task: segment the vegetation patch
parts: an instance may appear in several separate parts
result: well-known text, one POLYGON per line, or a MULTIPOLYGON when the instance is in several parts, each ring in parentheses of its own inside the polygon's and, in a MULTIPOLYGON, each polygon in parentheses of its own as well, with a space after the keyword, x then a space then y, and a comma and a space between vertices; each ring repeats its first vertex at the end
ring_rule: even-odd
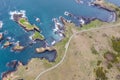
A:
POLYGON ((34 30, 34 26, 29 23, 25 18, 21 18, 19 21, 20 24, 24 27, 26 28, 24 29, 30 30, 34 30))
POLYGON ((116 57, 116 54, 108 51, 108 53, 107 51, 104 55, 104 57, 107 61, 114 62, 116 57))
POLYGON ((120 8, 118 7, 116 7, 115 10, 119 18, 120 18, 120 8))
POLYGON ((120 65, 119 67, 120 61, 120 57, 119 53, 117 54, 110 52, 106 52, 104 55, 104 57, 107 61, 107 68, 109 69, 113 67, 113 63, 117 68, 119 71, 120 65))
POLYGON ((80 30, 84 30, 93 28, 100 27, 103 23, 99 20, 96 20, 92 21, 88 24, 83 25, 81 29, 80 27, 80 30))
POLYGON ((38 32, 36 31, 35 31, 32 37, 33 40, 44 40, 44 36, 38 32))
POLYGON ((108 63, 107 68, 110 69, 114 66, 110 63, 108 63))
POLYGON ((120 38, 118 38, 112 37, 111 41, 112 39, 112 46, 115 51, 119 53, 120 53, 120 38))
POLYGON ((96 51, 95 47, 92 47, 91 49, 92 53, 96 55, 99 54, 97 50, 96 51))
POLYGON ((97 66, 99 66, 102 62, 103 61, 99 60, 97 62, 97 66))
POLYGON ((96 80, 108 80, 108 78, 106 76, 107 71, 103 69, 105 68, 102 67, 98 67, 96 70, 95 68, 96 80))

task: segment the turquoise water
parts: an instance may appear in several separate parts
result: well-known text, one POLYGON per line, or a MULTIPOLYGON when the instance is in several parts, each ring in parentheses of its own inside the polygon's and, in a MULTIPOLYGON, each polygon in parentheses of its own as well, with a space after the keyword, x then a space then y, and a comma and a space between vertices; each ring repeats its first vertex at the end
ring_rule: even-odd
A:
MULTIPOLYGON (((1 74, 6 71, 13 70, 15 69, 6 66, 7 63, 13 61, 11 60, 16 60, 20 61, 24 64, 28 64, 26 63, 32 58, 45 58, 49 60, 50 61, 54 61, 57 55, 55 51, 51 52, 45 52, 40 54, 36 54, 35 49, 37 47, 45 46, 46 43, 43 41, 37 41, 37 43, 30 46, 28 45, 31 40, 29 39, 29 35, 32 33, 26 33, 18 24, 11 20, 10 19, 9 11, 21 10, 25 10, 26 11, 26 15, 31 23, 34 24, 36 24, 41 30, 43 35, 45 36, 46 40, 46 42, 50 45, 53 40, 58 41, 61 39, 58 35, 53 32, 54 27, 54 23, 52 21, 53 18, 59 18, 59 16, 62 16, 66 18, 67 19, 72 19, 64 15, 64 11, 68 11, 76 16, 90 17, 90 18, 94 17, 99 19, 103 21, 111 22, 112 20, 110 17, 112 13, 100 8, 96 7, 89 6, 86 4, 78 4, 73 0, 35 0, 0 0, 0 20, 4 22, 3 28, 1 30, 0 28, 0 32, 5 32, 4 40, 0 42, 0 74, 1 74), (24 51, 20 52, 15 52, 11 51, 11 47, 4 49, 2 47, 3 43, 6 41, 5 37, 12 37, 13 40, 11 41, 17 42, 15 41, 20 41, 21 44, 27 46, 27 47, 24 51), (36 22, 34 16, 37 17, 39 17, 41 21, 41 23, 36 22)), ((74 20, 73 18, 72 20, 74 20)))

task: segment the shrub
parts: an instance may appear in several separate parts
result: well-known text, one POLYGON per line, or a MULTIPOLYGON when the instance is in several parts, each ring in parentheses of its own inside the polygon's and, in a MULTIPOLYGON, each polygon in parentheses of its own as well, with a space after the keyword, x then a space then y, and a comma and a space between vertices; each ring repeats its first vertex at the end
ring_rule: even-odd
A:
POLYGON ((115 51, 119 53, 120 53, 120 38, 116 38, 114 37, 110 40, 112 40, 112 46, 115 51))

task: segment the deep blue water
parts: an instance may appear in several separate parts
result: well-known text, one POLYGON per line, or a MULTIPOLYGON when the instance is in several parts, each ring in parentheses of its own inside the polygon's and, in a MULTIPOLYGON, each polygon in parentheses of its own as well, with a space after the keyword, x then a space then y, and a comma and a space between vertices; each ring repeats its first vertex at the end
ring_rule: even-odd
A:
MULTIPOLYGON (((81 16, 88 17, 92 18, 93 17, 106 21, 110 22, 111 21, 110 17, 112 13, 100 8, 96 7, 89 6, 86 4, 78 4, 73 0, 35 0, 0 0, 0 20, 4 22, 3 28, 1 30, 0 28, 0 32, 6 32, 4 40, 0 43, 0 74, 6 71, 11 70, 11 68, 7 67, 6 64, 11 61, 13 60, 17 60, 20 61, 25 64, 32 58, 38 57, 42 58, 41 57, 47 58, 50 61, 54 61, 56 54, 55 52, 47 52, 39 54, 36 54, 35 49, 37 47, 44 46, 45 42, 43 41, 37 41, 37 43, 31 46, 28 46, 24 51, 20 52, 15 52, 11 51, 11 47, 4 49, 1 48, 4 42, 6 41, 5 38, 9 36, 12 37, 14 42, 19 41, 20 41, 21 44, 27 46, 30 41, 29 36, 32 33, 26 33, 18 24, 11 20, 10 19, 9 11, 21 10, 25 10, 26 11, 26 15, 31 23, 34 24, 36 24, 41 29, 42 33, 45 37, 46 38, 46 42, 49 44, 54 40, 59 41, 60 39, 60 38, 57 34, 53 33, 54 23, 52 22, 52 18, 59 18, 59 16, 62 16, 68 19, 71 19, 68 17, 64 16, 64 12, 67 11, 77 16, 81 16), (41 23, 36 22, 34 16, 39 17, 41 21, 41 23)), ((86 1, 91 1, 89 0, 83 0, 86 1)))

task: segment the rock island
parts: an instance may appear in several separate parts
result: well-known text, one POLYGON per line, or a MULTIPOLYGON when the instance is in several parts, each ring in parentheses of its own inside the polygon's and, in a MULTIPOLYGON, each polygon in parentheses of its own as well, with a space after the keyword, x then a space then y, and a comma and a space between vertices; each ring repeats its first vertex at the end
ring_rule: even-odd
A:
POLYGON ((46 48, 42 47, 40 48, 36 48, 36 52, 39 53, 41 53, 47 51, 52 51, 56 49, 52 47, 44 47, 46 48))
POLYGON ((13 20, 16 22, 28 32, 29 31, 34 31, 32 38, 34 40, 39 39, 40 40, 44 40, 44 36, 40 33, 40 29, 38 28, 39 27, 34 24, 32 25, 25 16, 22 16, 25 14, 19 13, 20 14, 15 13, 11 16, 13 16, 13 20))
POLYGON ((15 43, 17 44, 12 48, 14 51, 22 51, 24 48, 24 46, 21 46, 19 42, 15 43))

